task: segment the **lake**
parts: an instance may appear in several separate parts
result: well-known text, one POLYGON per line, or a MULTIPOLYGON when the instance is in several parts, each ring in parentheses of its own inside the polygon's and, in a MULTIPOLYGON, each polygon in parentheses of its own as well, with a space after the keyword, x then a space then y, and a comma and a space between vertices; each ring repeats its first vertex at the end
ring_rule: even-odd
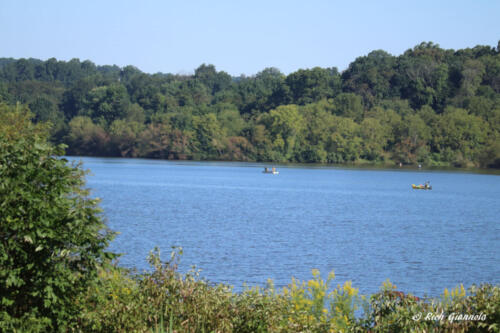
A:
POLYGON ((467 287, 474 283, 500 283, 500 175, 450 171, 407 170, 403 169, 380 170, 311 166, 278 166, 279 175, 262 174, 264 164, 252 163, 171 161, 132 159, 68 157, 69 161, 82 159, 84 168, 92 172, 87 177, 87 186, 92 189, 92 195, 102 199, 101 205, 109 227, 120 233, 112 243, 110 249, 124 254, 119 261, 122 266, 148 269, 146 257, 155 246, 160 247, 166 260, 173 244, 184 248, 180 270, 187 271, 192 264, 202 270, 201 276, 212 282, 221 282, 234 285, 236 290, 242 290, 243 284, 263 286, 270 277, 280 287, 290 283, 292 276, 303 280, 311 278, 311 269, 318 268, 324 277, 333 269, 336 275, 334 285, 349 280, 364 294, 376 292, 388 277, 400 290, 422 296, 434 296, 461 283, 467 287), (433 190, 411 190, 411 183, 418 184, 430 180, 433 190))

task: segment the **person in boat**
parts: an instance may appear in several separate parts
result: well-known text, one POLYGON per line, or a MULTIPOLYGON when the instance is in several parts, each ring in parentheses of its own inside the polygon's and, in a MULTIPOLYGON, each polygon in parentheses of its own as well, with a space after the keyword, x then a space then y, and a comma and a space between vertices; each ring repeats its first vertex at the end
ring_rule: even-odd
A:
POLYGON ((268 173, 268 169, 266 166, 264 169, 265 174, 266 173, 268 173))
POLYGON ((426 181, 424 185, 424 186, 426 189, 430 187, 430 182, 428 181, 426 181))

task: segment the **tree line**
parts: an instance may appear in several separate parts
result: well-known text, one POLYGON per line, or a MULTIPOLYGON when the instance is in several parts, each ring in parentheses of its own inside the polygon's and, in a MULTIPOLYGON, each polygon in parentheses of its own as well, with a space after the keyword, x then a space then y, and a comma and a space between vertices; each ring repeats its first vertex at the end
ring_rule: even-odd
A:
POLYGON ((68 153, 76 155, 136 157, 173 159, 337 163, 396 163, 472 167, 500 167, 500 47, 482 46, 457 50, 440 48, 436 43, 420 43, 397 57, 379 49, 357 58, 341 73, 336 67, 304 69, 285 75, 275 68, 267 68, 252 76, 233 77, 211 65, 201 64, 192 75, 166 74, 147 74, 132 66, 98 66, 91 62, 74 59, 68 61, 0 58, 0 103, 7 105, 23 104, 31 110, 37 122, 51 122, 51 141, 68 144, 68 153))

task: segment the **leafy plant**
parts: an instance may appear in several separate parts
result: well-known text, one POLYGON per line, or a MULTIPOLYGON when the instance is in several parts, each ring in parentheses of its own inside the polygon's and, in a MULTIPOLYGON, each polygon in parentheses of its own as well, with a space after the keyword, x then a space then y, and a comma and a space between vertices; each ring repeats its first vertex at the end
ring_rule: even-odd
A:
POLYGON ((0 139, 0 293, 1 300, 0 317, 0 331, 65 331, 72 323, 82 308, 74 299, 87 289, 90 282, 96 279, 98 266, 113 256, 104 250, 114 235, 105 228, 96 200, 88 197, 88 191, 84 189, 84 173, 78 165, 69 165, 67 161, 58 157, 64 153, 64 146, 54 147, 46 142, 47 135, 42 126, 34 126, 26 109, 1 107, 1 117, 10 120, 1 124, 0 139))

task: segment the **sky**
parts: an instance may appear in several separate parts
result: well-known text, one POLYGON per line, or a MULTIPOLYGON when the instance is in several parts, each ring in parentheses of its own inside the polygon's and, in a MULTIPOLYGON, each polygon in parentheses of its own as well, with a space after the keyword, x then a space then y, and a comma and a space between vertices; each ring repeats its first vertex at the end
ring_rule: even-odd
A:
POLYGON ((492 0, 465 1, 461 0, 378 1, 276 0, 261 1, 215 0, 210 1, 192 0, 177 1, 169 0, 84 0, 0 0, 0 57, 70 60, 74 58, 91 61, 98 65, 134 66, 148 73, 190 74, 201 64, 212 64, 234 76, 255 74, 269 67, 275 67, 287 74, 297 70, 316 67, 337 67, 341 72, 358 57, 379 49, 398 55, 424 41, 431 41, 447 49, 457 49, 485 45, 496 46, 500 38, 500 1, 492 0))

